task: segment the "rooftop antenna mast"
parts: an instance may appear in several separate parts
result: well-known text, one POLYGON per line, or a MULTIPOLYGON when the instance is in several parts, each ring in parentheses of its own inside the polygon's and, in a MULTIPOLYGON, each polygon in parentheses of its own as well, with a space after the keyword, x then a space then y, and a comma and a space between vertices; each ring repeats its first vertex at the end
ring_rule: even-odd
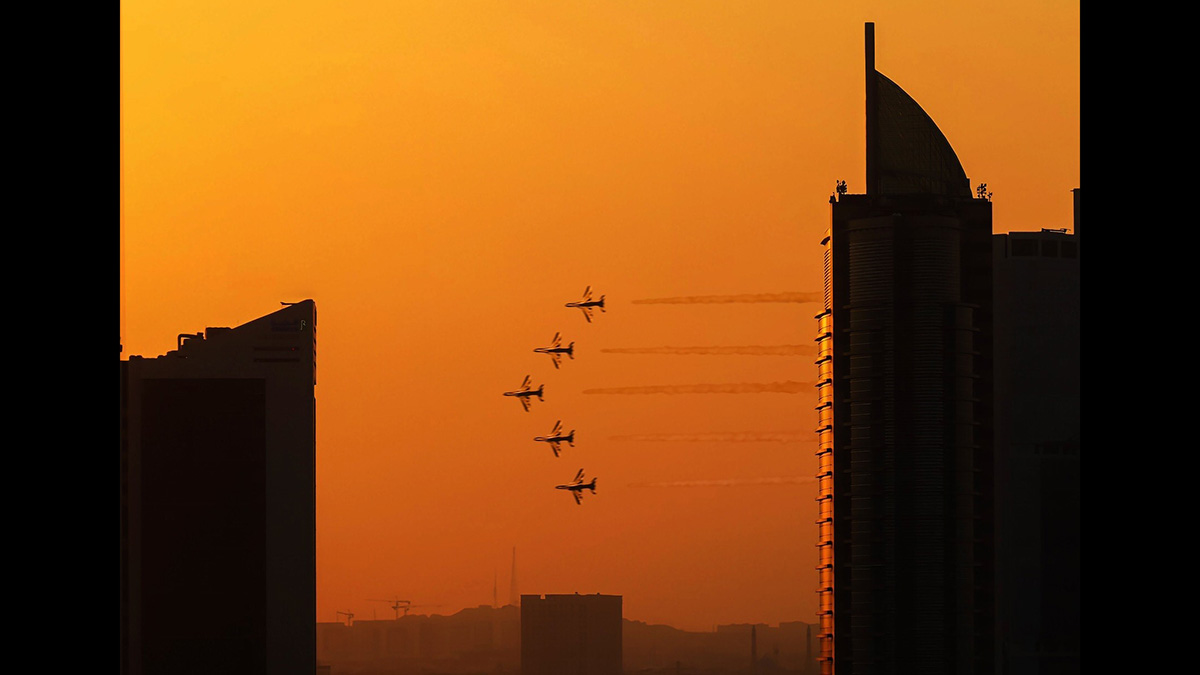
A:
POLYGON ((878 147, 878 103, 877 98, 878 90, 875 63, 875 26, 873 22, 865 22, 865 29, 866 121, 866 194, 879 194, 879 178, 877 161, 878 147))
POLYGON ((510 581, 510 599, 509 604, 516 606, 519 606, 519 596, 517 580, 516 563, 516 558, 515 545, 512 550, 512 567, 510 581))
MULTIPOLYGON (((123 340, 125 321, 125 312, 124 275, 125 271, 124 260, 124 238, 125 220, 124 201, 123 124, 123 67, 119 78, 119 120, 120 204, 119 245, 119 353, 123 353, 123 340)), ((123 49, 118 60, 123 64, 123 49)))

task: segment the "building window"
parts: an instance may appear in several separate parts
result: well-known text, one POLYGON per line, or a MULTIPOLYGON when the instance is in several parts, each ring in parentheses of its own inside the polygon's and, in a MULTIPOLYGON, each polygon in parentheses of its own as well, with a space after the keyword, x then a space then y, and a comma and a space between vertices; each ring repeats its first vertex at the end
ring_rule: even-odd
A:
POLYGON ((1037 240, 1031 239, 1011 239, 1011 256, 1036 256, 1038 252, 1037 240))

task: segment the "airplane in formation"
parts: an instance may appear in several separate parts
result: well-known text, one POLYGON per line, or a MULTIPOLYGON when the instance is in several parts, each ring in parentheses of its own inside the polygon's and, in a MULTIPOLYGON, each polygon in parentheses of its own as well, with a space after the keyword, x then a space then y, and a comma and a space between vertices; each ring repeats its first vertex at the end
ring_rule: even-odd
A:
POLYGON ((533 352, 549 354, 552 358, 555 369, 559 368, 559 364, 562 354, 567 354, 573 361, 573 341, 566 347, 562 347, 560 333, 556 332, 552 341, 552 346, 535 348, 533 352))
POLYGON ((583 483, 584 471, 581 467, 571 483, 556 486, 556 489, 564 489, 570 491, 577 504, 581 504, 583 489, 590 489, 593 495, 595 494, 596 482, 597 480, 594 476, 590 483, 583 483))
POLYGON ((595 307, 599 307, 602 312, 604 312, 605 295, 601 295, 598 301, 592 300, 591 289, 589 285, 585 290, 582 300, 578 302, 566 303, 565 307, 575 307, 580 308, 583 312, 585 317, 590 324, 591 320, 591 313, 595 307))
POLYGON ((517 397, 526 412, 530 411, 530 397, 537 396, 539 400, 543 400, 543 393, 544 385, 539 386, 536 390, 531 388, 530 376, 527 374, 520 389, 508 392, 504 392, 504 396, 512 396, 517 397))
POLYGON ((574 440, 575 430, 572 430, 569 434, 563 435, 561 421, 557 421, 549 435, 550 436, 539 436, 534 438, 535 441, 544 442, 548 442, 556 457, 558 457, 561 448, 560 444, 566 441, 572 448, 574 445, 574 440))

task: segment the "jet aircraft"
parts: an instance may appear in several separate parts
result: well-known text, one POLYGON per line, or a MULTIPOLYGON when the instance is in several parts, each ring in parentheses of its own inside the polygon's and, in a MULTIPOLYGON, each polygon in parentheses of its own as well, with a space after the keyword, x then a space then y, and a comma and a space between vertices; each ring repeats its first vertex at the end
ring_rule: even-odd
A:
POLYGON ((533 439, 536 441, 549 443, 554 453, 555 457, 559 456, 561 442, 566 442, 573 448, 575 430, 572 430, 569 434, 563 435, 561 421, 557 421, 552 430, 549 436, 538 436, 533 439))
POLYGON ((603 313, 604 309, 605 296, 601 295, 598 301, 592 300, 590 285, 585 290, 582 300, 578 302, 566 303, 565 307, 575 307, 580 308, 583 312, 585 317, 590 324, 591 321, 591 313, 594 308, 599 307, 603 313))
POLYGON ((543 393, 544 385, 540 386, 536 390, 531 388, 530 377, 528 374, 524 380, 521 389, 504 393, 505 396, 512 396, 517 397, 526 412, 530 410, 530 404, 529 397, 533 396, 537 396, 539 400, 543 400, 543 393))
POLYGON ((593 495, 595 494, 596 482, 597 480, 594 476, 590 483, 583 483, 584 471, 581 467, 571 483, 556 486, 556 489, 564 489, 570 491, 577 504, 581 504, 583 489, 590 489, 593 495))
POLYGON ((572 342, 566 347, 562 347, 560 333, 555 333, 551 347, 540 347, 533 350, 535 352, 549 354, 552 358, 555 369, 559 368, 559 364, 562 354, 567 354, 573 361, 573 348, 574 342, 572 342))

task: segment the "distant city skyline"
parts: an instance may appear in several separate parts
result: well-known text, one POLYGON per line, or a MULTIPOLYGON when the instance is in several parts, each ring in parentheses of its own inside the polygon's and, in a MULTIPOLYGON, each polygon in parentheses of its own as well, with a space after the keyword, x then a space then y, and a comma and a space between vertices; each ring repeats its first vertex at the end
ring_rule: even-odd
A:
MULTIPOLYGON (((521 672, 522 610, 513 604, 498 608, 485 606, 464 609, 447 614, 414 613, 401 618, 359 618, 317 622, 318 662, 334 669, 368 670, 385 673, 426 670, 477 675, 495 672, 521 672)), ((626 618, 621 620, 620 654, 624 670, 640 672, 655 669, 693 674, 744 675, 749 656, 756 645, 762 673, 771 673, 774 666, 786 668, 791 675, 816 675, 817 669, 816 624, 802 621, 785 621, 773 626, 765 623, 722 624, 703 631, 684 631, 668 625, 647 623, 626 618)), ((593 595, 558 596, 560 600, 587 599, 593 595)), ((555 619, 568 622, 581 617, 562 616, 561 611, 555 619)), ((579 642, 558 634, 557 642, 579 642)), ((552 669, 553 675, 567 675, 568 670, 552 669)), ((613 610, 610 620, 619 614, 613 610)))

